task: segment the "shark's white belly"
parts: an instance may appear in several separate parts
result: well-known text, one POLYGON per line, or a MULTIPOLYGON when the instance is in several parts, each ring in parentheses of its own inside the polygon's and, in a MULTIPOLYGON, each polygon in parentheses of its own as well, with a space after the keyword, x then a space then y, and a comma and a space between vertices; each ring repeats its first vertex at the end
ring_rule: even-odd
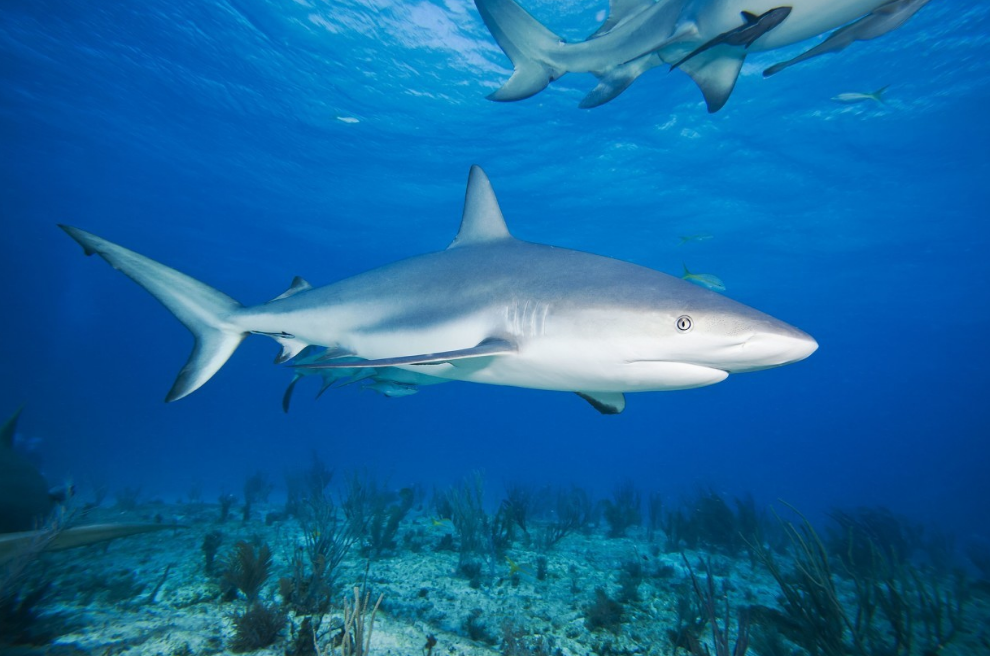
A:
POLYGON ((793 10, 782 23, 755 41, 749 51, 766 51, 794 44, 840 27, 869 13, 890 0, 695 0, 686 4, 681 21, 694 21, 698 28, 698 42, 705 42, 742 25, 741 12, 746 11, 760 15, 776 7, 791 6, 793 10))

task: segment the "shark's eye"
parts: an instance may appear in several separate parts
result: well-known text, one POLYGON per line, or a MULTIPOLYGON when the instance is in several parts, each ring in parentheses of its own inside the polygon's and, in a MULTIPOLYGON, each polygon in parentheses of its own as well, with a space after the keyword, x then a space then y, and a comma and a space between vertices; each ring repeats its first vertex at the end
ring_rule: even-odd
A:
POLYGON ((688 332, 693 328, 693 322, 690 316, 683 315, 678 317, 675 323, 677 330, 681 332, 688 332))

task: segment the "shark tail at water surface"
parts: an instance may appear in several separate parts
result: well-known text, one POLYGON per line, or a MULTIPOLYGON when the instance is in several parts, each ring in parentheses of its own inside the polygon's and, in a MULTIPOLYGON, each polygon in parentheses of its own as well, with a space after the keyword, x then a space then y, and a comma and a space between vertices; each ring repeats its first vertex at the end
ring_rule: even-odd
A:
POLYGON ((530 97, 543 90, 552 81, 560 77, 565 71, 558 70, 550 64, 548 54, 551 49, 561 43, 562 39, 548 29, 513 0, 477 0, 476 5, 481 16, 498 44, 510 59, 515 69, 510 79, 497 90, 488 96, 490 100, 505 102, 521 100, 530 97))
POLYGON ((171 268, 85 231, 69 226, 59 226, 82 246, 87 255, 98 255, 143 287, 179 319, 193 335, 195 340, 193 351, 165 399, 167 403, 185 397, 207 382, 225 363, 248 333, 231 322, 231 318, 244 307, 240 303, 211 287, 171 268))

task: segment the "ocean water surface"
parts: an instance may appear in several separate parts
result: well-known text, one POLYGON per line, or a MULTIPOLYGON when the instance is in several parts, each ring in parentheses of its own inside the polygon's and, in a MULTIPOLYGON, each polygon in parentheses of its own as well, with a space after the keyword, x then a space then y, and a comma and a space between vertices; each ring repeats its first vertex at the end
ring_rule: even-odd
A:
MULTIPOLYGON (((883 508, 932 534, 952 533, 957 564, 980 578, 966 550, 990 542, 990 385, 990 295, 990 149, 990 7, 973 0, 934 0, 898 31, 763 79, 764 68, 801 52, 808 44, 749 56, 728 106, 712 115, 689 77, 657 67, 604 107, 582 111, 576 104, 596 83, 590 74, 569 74, 525 102, 495 103, 485 99, 512 71, 471 1, 431 0, 55 2, 6 0, 0 9, 0 211, 6 246, 0 262, 0 415, 24 405, 17 432, 51 485, 71 480, 84 502, 104 488, 108 510, 118 492, 130 489, 169 521, 197 523, 259 470, 273 483, 272 508, 288 495, 283 473, 308 466, 314 453, 334 472, 331 493, 344 497, 348 472, 360 472, 388 488, 419 487, 418 522, 440 516, 429 497, 482 471, 490 513, 514 484, 537 490, 582 486, 597 501, 627 484, 675 509, 713 491, 729 501, 750 495, 761 512, 791 504, 821 528, 836 509, 883 508), (193 345, 188 332, 142 289, 79 249, 55 224, 75 225, 176 268, 247 304, 275 298, 298 275, 320 286, 396 260, 445 248, 457 231, 469 166, 482 165, 492 181, 510 230, 522 239, 611 256, 680 276, 686 268, 724 280, 727 295, 809 332, 821 346, 808 360, 690 391, 630 394, 624 414, 603 417, 573 394, 463 383, 426 387, 406 398, 389 398, 354 384, 321 395, 314 380, 300 381, 287 414, 280 403, 293 372, 271 363, 278 349, 270 339, 250 337, 205 387, 174 404, 161 402, 193 345), (884 103, 841 105, 832 96, 887 86, 884 103), (183 513, 191 499, 210 508, 183 513)), ((575 41, 595 31, 607 2, 525 0, 523 6, 558 33, 575 41)), ((445 631, 483 649, 506 650, 507 638, 475 636, 454 610, 442 621, 408 611, 420 634, 445 631)), ((974 601, 964 653, 975 653, 988 621, 974 601)), ((601 559, 649 551, 635 527, 626 546, 601 559)), ((172 549, 199 562, 201 533, 172 549)), ((565 653, 608 653, 598 641, 563 648, 565 653)), ((182 579, 171 580, 157 604, 176 603, 182 579)), ((384 621, 401 625, 401 592, 390 593, 395 605, 384 621)), ((113 641, 93 638, 73 643, 96 654, 113 641)), ((642 641, 643 653, 670 653, 670 642, 642 641)), ((216 645, 186 642, 193 653, 216 653, 230 645, 216 645)), ((76 605, 74 635, 86 635, 84 613, 76 605)), ((66 569, 86 552, 78 550, 53 561, 66 569)), ((409 573, 385 562, 375 576, 409 573)), ((592 579, 581 583, 583 599, 594 599, 592 579)), ((124 625, 138 615, 120 605, 124 625)), ((161 653, 144 644, 127 653, 161 653)), ((615 644, 635 644, 627 629, 615 644)))

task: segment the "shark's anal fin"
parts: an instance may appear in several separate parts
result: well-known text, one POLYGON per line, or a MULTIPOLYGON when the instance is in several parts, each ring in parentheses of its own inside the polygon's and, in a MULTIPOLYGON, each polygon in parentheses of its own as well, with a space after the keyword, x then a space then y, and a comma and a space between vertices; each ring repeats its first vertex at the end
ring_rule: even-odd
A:
POLYGON ((680 64, 680 69, 690 75, 703 93, 709 113, 715 113, 724 106, 733 91, 747 51, 723 46, 702 53, 680 64))
POLYGON ((365 368, 375 368, 408 365, 426 365, 448 363, 458 360, 513 354, 517 351, 516 346, 507 340, 496 338, 489 338, 470 348, 449 351, 372 360, 363 360, 358 362, 336 363, 331 362, 290 365, 291 367, 301 369, 316 369, 365 368))
POLYGON ((607 415, 611 415, 620 414, 625 408, 626 401, 624 395, 620 392, 576 392, 577 395, 586 401, 602 414, 607 415))

